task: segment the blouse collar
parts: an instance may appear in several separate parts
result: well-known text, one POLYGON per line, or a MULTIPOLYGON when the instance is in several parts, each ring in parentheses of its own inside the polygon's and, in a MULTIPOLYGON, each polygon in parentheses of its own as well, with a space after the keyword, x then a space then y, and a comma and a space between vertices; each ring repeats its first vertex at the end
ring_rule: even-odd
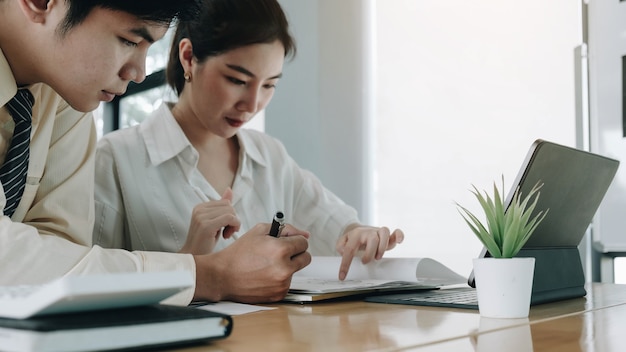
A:
MULTIPOLYGON (((192 145, 175 119, 170 110, 171 103, 162 103, 154 113, 140 125, 140 132, 143 136, 150 159, 153 165, 158 165, 168 160, 180 155, 183 160, 194 167, 197 167, 198 153, 192 145)), ((252 139, 247 129, 240 129, 236 135, 240 144, 241 152, 240 157, 248 158, 264 167, 268 162, 252 139)))

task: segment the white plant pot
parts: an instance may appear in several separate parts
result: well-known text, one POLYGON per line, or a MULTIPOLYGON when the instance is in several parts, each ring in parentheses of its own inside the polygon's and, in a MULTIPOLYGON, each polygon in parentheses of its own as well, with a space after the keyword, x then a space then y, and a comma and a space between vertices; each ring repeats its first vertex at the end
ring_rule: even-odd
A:
POLYGON ((480 316, 490 318, 523 318, 528 317, 529 313, 534 273, 535 258, 477 258, 473 259, 474 272, 480 316))

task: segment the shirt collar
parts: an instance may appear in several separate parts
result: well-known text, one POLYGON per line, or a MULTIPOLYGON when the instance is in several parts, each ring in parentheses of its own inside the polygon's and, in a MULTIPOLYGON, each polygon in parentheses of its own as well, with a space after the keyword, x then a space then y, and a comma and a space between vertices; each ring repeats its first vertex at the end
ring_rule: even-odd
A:
MULTIPOLYGON (((179 155, 188 163, 196 167, 199 154, 191 144, 171 113, 169 103, 163 103, 152 115, 141 124, 140 128, 140 132, 143 136, 150 159, 154 165, 158 165, 166 161, 179 155)), ((243 161, 248 158, 264 167, 267 163, 266 157, 261 152, 248 133, 244 130, 239 130, 237 134, 243 157, 240 161, 243 161)), ((241 169, 248 169, 242 166, 247 163, 242 162, 241 169)))
POLYGON ((248 130, 244 129, 240 129, 237 134, 240 146, 244 156, 248 158, 262 166, 266 166, 268 162, 267 159, 259 149, 257 144, 253 140, 248 130))
MULTIPOLYGON (((187 137, 176 121, 170 110, 171 103, 163 103, 153 112, 151 116, 142 123, 140 127, 140 132, 143 136, 152 164, 158 165, 166 161, 179 155, 187 162, 195 167, 198 159, 198 153, 188 140, 187 137)), ((237 135, 244 160, 248 158, 262 166, 266 165, 267 161, 246 130, 238 130, 237 135)))
POLYGON ((4 106, 8 101, 14 97, 17 92, 17 85, 11 69, 5 56, 1 49, 0 50, 0 106, 4 106))
POLYGON ((197 153, 174 118, 167 103, 163 103, 153 112, 151 116, 142 123, 139 128, 144 140, 151 161, 154 165, 158 165, 180 154, 182 154, 187 162, 193 165, 197 164, 197 153))
MULTIPOLYGON (((4 107, 16 94, 18 89, 13 73, 1 49, 0 50, 0 108, 4 107)), ((22 87, 20 87, 29 89, 35 99, 32 111, 32 123, 34 130, 42 117, 39 112, 39 107, 41 103, 38 104, 42 94, 42 89, 53 90, 42 83, 37 83, 22 87)), ((9 118, 7 119, 11 120, 13 119, 9 118)))

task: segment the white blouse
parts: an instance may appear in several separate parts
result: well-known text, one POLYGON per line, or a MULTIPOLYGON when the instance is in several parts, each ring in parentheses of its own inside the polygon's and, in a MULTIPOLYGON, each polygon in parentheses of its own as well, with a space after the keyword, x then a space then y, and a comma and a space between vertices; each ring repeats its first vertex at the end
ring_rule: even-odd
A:
MULTIPOLYGON (((221 196, 197 169, 198 153, 190 143, 170 112, 167 104, 163 104, 142 124, 107 134, 99 141, 96 155, 94 243, 106 247, 153 251, 178 251, 184 245, 194 206, 207 199, 218 200, 221 196)), ((309 251, 314 255, 336 255, 335 243, 348 224, 359 223, 357 212, 324 187, 316 176, 298 166, 278 140, 258 131, 242 129, 237 134, 240 147, 239 165, 233 185, 233 205, 242 224, 239 234, 243 234, 259 222, 270 223, 277 209, 284 211, 288 223, 311 233, 309 251)), ((235 237, 227 240, 220 238, 214 250, 221 250, 237 239, 235 237)))

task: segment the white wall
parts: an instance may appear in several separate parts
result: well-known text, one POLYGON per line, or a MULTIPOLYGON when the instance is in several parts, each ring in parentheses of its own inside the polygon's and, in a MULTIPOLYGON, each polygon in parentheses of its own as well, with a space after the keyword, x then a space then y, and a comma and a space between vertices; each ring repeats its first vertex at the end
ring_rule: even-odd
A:
POLYGON ((374 57, 371 53, 373 27, 371 22, 372 0, 281 0, 280 2, 288 16, 298 47, 298 53, 294 61, 286 63, 281 80, 272 102, 267 109, 266 132, 282 140, 291 154, 302 166, 315 172, 326 186, 358 210, 364 222, 371 218, 372 189, 372 155, 373 145, 368 141, 371 130, 370 125, 373 108, 371 61, 374 57))
POLYGON ((402 0, 280 0, 289 15, 299 46, 298 58, 287 65, 274 100, 267 111, 266 131, 282 139, 296 160, 319 175, 327 186, 363 212, 375 224, 401 227, 408 239, 390 255, 435 257, 464 275, 470 273, 471 261, 481 247, 463 222, 454 205, 455 200, 475 210, 474 200, 468 190, 471 183, 486 189, 503 174, 508 189, 533 139, 541 138, 572 146, 576 143, 574 68, 574 49, 581 43, 580 4, 574 0, 482 0, 478 1, 402 0), (368 207, 374 207, 373 217, 367 215, 368 207))
POLYGON ((436 257, 465 275, 471 270, 471 258, 477 256, 481 247, 456 210, 455 201, 478 211, 478 204, 468 190, 473 183, 481 189, 489 188, 503 175, 508 190, 533 140, 540 138, 572 146, 576 145, 574 48, 581 44, 579 2, 571 0, 414 1, 410 0, 386 0, 377 2, 377 105, 377 185, 375 201, 379 223, 400 225, 410 237, 394 254, 436 257))

